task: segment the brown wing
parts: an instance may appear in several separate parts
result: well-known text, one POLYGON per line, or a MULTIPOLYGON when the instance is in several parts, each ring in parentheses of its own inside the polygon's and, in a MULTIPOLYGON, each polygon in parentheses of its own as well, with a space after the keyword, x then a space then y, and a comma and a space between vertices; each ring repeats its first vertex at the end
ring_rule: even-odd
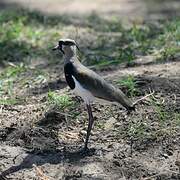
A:
POLYGON ((108 83, 99 75, 93 71, 87 68, 81 64, 78 64, 78 66, 74 65, 73 76, 79 81, 81 85, 92 93, 95 97, 107 100, 113 102, 117 102, 119 103, 129 110, 134 108, 133 105, 133 104, 128 98, 120 89, 116 88, 112 85, 108 83))

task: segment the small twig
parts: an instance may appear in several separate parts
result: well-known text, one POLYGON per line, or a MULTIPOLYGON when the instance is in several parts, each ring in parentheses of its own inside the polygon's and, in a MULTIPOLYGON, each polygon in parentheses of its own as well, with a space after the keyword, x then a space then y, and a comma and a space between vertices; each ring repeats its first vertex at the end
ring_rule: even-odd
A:
POLYGON ((148 98, 148 97, 153 95, 154 94, 154 90, 152 93, 148 94, 145 96, 139 99, 132 104, 135 105, 141 101, 142 101, 148 98))
POLYGON ((33 165, 34 169, 35 168, 37 176, 41 179, 39 180, 49 180, 49 178, 48 177, 44 175, 43 171, 37 166, 34 164, 33 165))

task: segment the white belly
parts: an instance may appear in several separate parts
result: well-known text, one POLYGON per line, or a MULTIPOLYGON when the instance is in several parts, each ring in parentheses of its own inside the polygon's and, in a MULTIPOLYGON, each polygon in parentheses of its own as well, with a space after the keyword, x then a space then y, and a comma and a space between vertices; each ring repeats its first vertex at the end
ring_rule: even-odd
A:
POLYGON ((93 102, 94 101, 94 97, 91 92, 81 86, 81 84, 77 81, 75 77, 72 76, 73 79, 75 83, 75 87, 73 91, 76 95, 81 97, 87 105, 88 104, 89 104, 93 102))

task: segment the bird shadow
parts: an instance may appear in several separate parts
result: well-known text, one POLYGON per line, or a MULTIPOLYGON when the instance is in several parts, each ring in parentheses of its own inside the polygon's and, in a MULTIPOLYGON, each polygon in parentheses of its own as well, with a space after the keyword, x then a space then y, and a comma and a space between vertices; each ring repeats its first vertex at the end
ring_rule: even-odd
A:
POLYGON ((91 148, 86 151, 83 151, 82 145, 76 144, 72 146, 64 142, 60 142, 59 139, 58 134, 53 132, 57 130, 63 130, 66 126, 65 118, 63 114, 56 112, 56 110, 51 109, 46 112, 43 118, 42 118, 32 127, 28 124, 24 125, 24 127, 18 128, 13 128, 13 126, 10 130, 4 129, 8 132, 6 132, 3 140, 14 146, 23 147, 23 154, 22 152, 15 156, 12 161, 13 161, 14 165, 13 165, 7 169, 0 173, 0 179, 6 179, 7 176, 24 169, 31 169, 35 165, 39 166, 47 163, 50 164, 60 164, 66 162, 73 164, 79 163, 82 159, 88 156, 91 156, 95 154, 95 149, 91 148))
MULTIPOLYGON (((48 152, 44 152, 34 151, 28 152, 27 154, 21 163, 18 165, 11 166, 11 167, 4 171, 0 174, 0 179, 7 179, 6 177, 11 174, 19 171, 24 169, 28 169, 33 168, 33 165, 35 165, 39 166, 47 163, 52 164, 59 164, 65 162, 71 163, 73 164, 78 162, 85 157, 94 155, 95 151, 95 149, 88 149, 87 151, 83 151, 83 149, 78 148, 80 149, 73 151, 69 150, 65 148, 62 150, 56 150, 48 152)), ((18 157, 17 155, 13 160, 13 161, 16 165, 16 160, 18 157)))

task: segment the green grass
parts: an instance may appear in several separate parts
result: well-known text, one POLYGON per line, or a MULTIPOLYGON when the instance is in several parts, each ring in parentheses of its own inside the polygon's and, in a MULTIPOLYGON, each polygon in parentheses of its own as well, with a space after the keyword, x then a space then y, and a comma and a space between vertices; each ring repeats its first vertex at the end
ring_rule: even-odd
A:
POLYGON ((162 34, 158 36, 158 37, 154 42, 154 53, 157 57, 157 60, 168 60, 175 59, 177 55, 179 58, 180 48, 180 20, 176 19, 178 20, 176 20, 166 23, 166 25, 162 34))
POLYGON ((155 111, 157 121, 159 122, 162 127, 168 127, 170 123, 172 125, 178 126, 180 119, 180 114, 174 111, 173 108, 169 113, 169 111, 163 103, 163 100, 159 100, 152 96, 150 100, 151 104, 154 109, 154 113, 155 111))
POLYGON ((31 68, 23 63, 18 64, 10 63, 0 74, 0 104, 11 105, 19 104, 24 102, 25 98, 20 96, 18 98, 17 92, 21 91, 21 88, 26 89, 26 87, 30 87, 45 83, 47 81, 46 76, 47 78, 47 73, 42 70, 30 69, 31 68), (30 75, 32 74, 33 76, 30 75))
POLYGON ((18 65, 12 64, 6 67, 4 70, 0 75, 0 79, 5 79, 14 78, 16 77, 23 72, 26 71, 26 66, 22 63, 21 63, 18 65))
MULTIPOLYGON (((180 19, 173 19, 170 21, 161 21, 154 23, 134 23, 128 28, 124 26, 118 18, 114 17, 111 19, 105 19, 94 13, 85 17, 64 15, 60 16, 45 15, 39 12, 22 9, 17 9, 13 8, 9 11, 3 10, 0 13, 0 26, 2 27, 0 30, 0 64, 3 68, 0 77, 0 91, 1 99, 8 98, 14 98, 14 89, 18 77, 28 70, 31 65, 42 59, 50 66, 55 66, 62 63, 62 57, 57 53, 52 52, 51 49, 59 38, 63 38, 64 36, 76 39, 82 52, 81 58, 86 65, 91 65, 100 68, 104 68, 122 63, 130 64, 135 59, 140 56, 152 55, 159 61, 175 59, 179 53, 180 45, 180 19), (7 62, 13 62, 14 66, 9 66, 7 62), (74 18, 76 18, 77 22, 74 22, 74 18), (88 35, 88 41, 86 41, 88 35)), ((137 94, 134 80, 130 77, 120 83, 129 89, 128 92, 131 97, 137 94)), ((37 67, 31 75, 33 80, 39 83, 46 81, 46 76, 40 74, 36 75, 37 67)), ((30 83, 32 82, 26 77, 20 81, 26 83, 24 79, 28 79, 27 82, 30 83)))
POLYGON ((51 108, 59 111, 63 113, 69 114, 67 115, 72 118, 69 119, 69 121, 74 120, 72 121, 76 120, 76 118, 82 113, 78 110, 77 112, 78 103, 72 100, 72 98, 68 95, 67 94, 59 95, 57 93, 49 91, 48 94, 47 101, 49 105, 52 105, 51 108))
POLYGON ((142 140, 151 136, 151 132, 149 132, 149 128, 147 123, 140 120, 138 120, 138 121, 134 123, 130 123, 128 127, 127 134, 130 138, 132 140, 142 140))
POLYGON ((156 117, 159 123, 161 123, 161 125, 162 125, 169 121, 170 117, 171 116, 169 112, 167 112, 162 102, 154 97, 153 95, 150 99, 151 104, 153 107, 155 111, 156 115, 156 117))
MULTIPOLYGON (((154 110, 152 115, 154 116, 153 120, 146 117, 147 115, 148 114, 141 115, 141 117, 131 120, 133 121, 128 122, 128 125, 126 125, 126 133, 122 136, 127 136, 132 140, 139 142, 149 141, 150 140, 154 140, 158 141, 163 139, 166 138, 174 137, 179 133, 180 127, 180 113, 176 112, 177 111, 172 108, 173 109, 167 109, 167 107, 163 104, 161 99, 157 99, 154 97, 152 97, 150 103, 154 110)), ((150 113, 148 117, 151 117, 150 113)))
POLYGON ((0 30, 1 39, 0 40, 0 51, 1 55, 0 60, 1 65, 5 61, 9 61, 16 62, 18 61, 23 62, 27 62, 31 58, 42 57, 53 58, 53 53, 49 53, 50 47, 50 41, 52 43, 60 37, 60 35, 58 32, 60 28, 60 22, 56 27, 50 28, 48 22, 43 21, 46 17, 39 13, 35 12, 21 10, 14 10, 10 11, 0 11, 0 26, 2 27, 0 30))
MULTIPOLYGON (((151 55, 155 57, 154 59, 159 60, 170 60, 174 59, 179 56, 180 42, 180 19, 176 19, 171 21, 157 22, 160 24, 134 24, 128 29, 123 27, 121 23, 116 20, 116 23, 120 26, 116 26, 112 29, 104 28, 104 31, 114 33, 119 33, 119 35, 114 37, 112 34, 110 42, 107 36, 107 39, 103 36, 99 36, 98 41, 98 46, 94 47, 93 50, 95 55, 87 58, 87 64, 92 65, 96 65, 101 68, 126 62, 128 65, 135 59, 141 56, 151 55)), ((107 22, 106 21, 106 25, 114 22, 113 20, 111 23, 107 22)), ((101 22, 97 25, 101 26, 101 22)))
POLYGON ((7 61, 23 61, 27 62, 29 58, 44 57, 52 61, 57 59, 57 55, 50 52, 50 50, 59 38, 63 37, 64 33, 68 34, 69 30, 69 37, 76 38, 74 33, 71 31, 74 27, 74 31, 78 26, 79 31, 77 35, 81 37, 81 30, 91 33, 97 41, 89 44, 81 44, 80 47, 89 49, 88 51, 83 53, 82 57, 88 65, 95 65, 103 67, 124 62, 130 63, 132 61, 140 55, 148 55, 153 54, 159 59, 165 60, 170 59, 178 53, 180 41, 180 20, 176 19, 171 21, 158 22, 158 25, 150 23, 145 24, 135 23, 129 28, 124 27, 118 18, 113 17, 112 19, 106 20, 95 13, 83 18, 77 16, 76 18, 81 24, 80 26, 73 22, 73 17, 65 15, 61 16, 46 16, 38 12, 25 10, 21 9, 17 10, 12 9, 11 11, 0 11, 0 23, 1 27, 0 32, 1 37, 0 42, 0 51, 1 55, 0 59, 0 63, 7 61), (87 56, 89 52, 91 52, 95 55, 87 56), (114 37, 113 33, 119 35, 114 37), (113 34, 110 36, 106 33, 113 34))
POLYGON ((15 86, 15 82, 17 77, 19 77, 25 70, 26 72, 26 67, 21 63, 22 64, 18 65, 13 64, 5 68, 4 71, 3 70, 1 74, 0 72, 0 104, 7 104, 12 105, 17 103, 20 102, 17 98, 14 97, 17 95, 15 95, 13 90, 15 86))
POLYGON ((137 88, 136 87, 136 82, 133 76, 129 75, 130 76, 124 77, 124 78, 117 81, 117 85, 118 84, 121 86, 126 88, 127 90, 128 95, 132 97, 138 94, 139 92, 137 88))
POLYGON ((55 93, 50 91, 48 94, 48 100, 49 104, 55 105, 57 108, 63 111, 67 109, 68 108, 72 107, 74 104, 74 103, 71 98, 67 95, 58 95, 55 93))
POLYGON ((2 99, 0 99, 0 105, 14 105, 21 104, 23 100, 22 99, 12 98, 4 99, 6 98, 2 99))

